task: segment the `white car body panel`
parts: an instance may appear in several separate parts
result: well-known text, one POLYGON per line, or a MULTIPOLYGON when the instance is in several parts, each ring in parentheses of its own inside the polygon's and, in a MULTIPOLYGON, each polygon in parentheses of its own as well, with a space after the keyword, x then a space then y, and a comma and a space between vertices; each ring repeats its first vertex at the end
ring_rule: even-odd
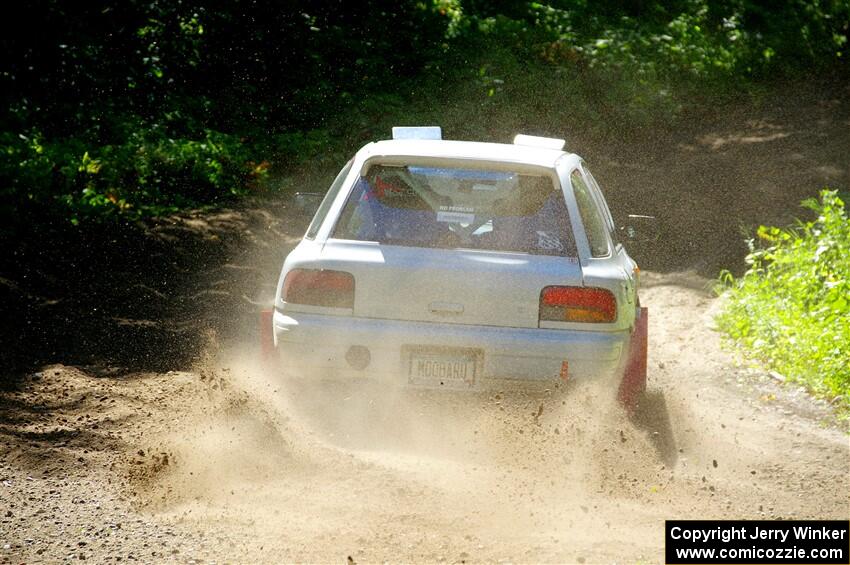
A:
MULTIPOLYGON (((583 166, 579 156, 554 149, 503 144, 433 140, 392 140, 368 144, 355 155, 353 164, 313 240, 304 238, 285 260, 278 285, 273 320, 274 343, 284 360, 284 369, 296 373, 366 376, 406 382, 406 347, 419 346, 475 349, 482 357, 481 379, 557 379, 567 360, 571 377, 593 377, 619 368, 635 318, 636 303, 635 264, 617 242, 609 241, 611 252, 607 257, 592 257, 569 175, 583 166), (406 164, 414 157, 419 164, 440 166, 482 164, 489 170, 546 172, 560 186, 573 228, 577 258, 514 252, 409 247, 331 238, 331 234, 357 180, 372 163, 406 164), (613 323, 539 322, 540 290, 549 285, 600 287, 611 291, 617 299, 617 317, 613 323), (281 296, 286 273, 295 268, 341 270, 352 274, 355 281, 354 308, 327 308, 286 303, 281 296), (367 368, 357 371, 345 359, 351 346, 366 347, 372 355, 367 368)), ((596 201, 613 228, 607 205, 597 189, 596 201)))
POLYGON ((403 347, 413 345, 481 349, 483 360, 481 379, 476 384, 522 380, 553 383, 560 377, 563 361, 568 361, 570 379, 605 378, 620 367, 629 336, 629 331, 605 332, 571 331, 414 322, 287 312, 276 311, 273 318, 275 342, 283 357, 286 372, 296 375, 314 378, 370 378, 404 385, 407 379, 403 347), (369 367, 362 371, 350 368, 344 358, 351 345, 368 346, 372 355, 369 367))
POLYGON ((458 324, 537 328, 540 290, 545 286, 563 284, 581 284, 581 270, 577 259, 473 250, 450 250, 380 245, 376 243, 330 239, 325 245, 313 267, 351 272, 357 282, 353 315, 358 317, 458 324))

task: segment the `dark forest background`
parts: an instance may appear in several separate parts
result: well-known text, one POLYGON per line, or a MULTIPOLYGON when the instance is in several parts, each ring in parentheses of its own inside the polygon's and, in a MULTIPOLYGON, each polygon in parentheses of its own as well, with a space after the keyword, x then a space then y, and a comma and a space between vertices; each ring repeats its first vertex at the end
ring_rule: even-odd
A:
MULTIPOLYGON (((690 108, 760 89, 760 85, 785 78, 847 74, 850 0, 789 1, 755 0, 619 0, 615 1, 555 0, 548 2, 453 0, 274 1, 178 0, 103 0, 81 3, 64 0, 35 0, 19 4, 17 17, 5 19, 2 41, 0 144, 0 200, 5 218, 32 211, 74 223, 158 216, 189 207, 217 205, 247 195, 287 190, 280 175, 303 166, 339 166, 344 154, 367 140, 386 137, 390 124, 441 123, 441 109, 451 105, 456 116, 497 105, 539 114, 566 105, 581 127, 628 131, 685 118, 690 108)), ((489 132, 455 132, 486 140, 489 132)))

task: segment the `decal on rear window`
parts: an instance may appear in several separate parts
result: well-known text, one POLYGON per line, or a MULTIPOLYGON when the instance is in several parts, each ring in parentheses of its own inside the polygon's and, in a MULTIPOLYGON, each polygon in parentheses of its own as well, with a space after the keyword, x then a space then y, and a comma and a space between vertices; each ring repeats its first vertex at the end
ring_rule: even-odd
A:
POLYGON ((559 238, 555 236, 542 231, 538 231, 538 248, 546 250, 550 250, 563 251, 563 246, 559 238))
POLYGON ((467 224, 471 224, 475 219, 474 211, 472 208, 457 206, 441 206, 436 216, 436 221, 441 222, 467 224))

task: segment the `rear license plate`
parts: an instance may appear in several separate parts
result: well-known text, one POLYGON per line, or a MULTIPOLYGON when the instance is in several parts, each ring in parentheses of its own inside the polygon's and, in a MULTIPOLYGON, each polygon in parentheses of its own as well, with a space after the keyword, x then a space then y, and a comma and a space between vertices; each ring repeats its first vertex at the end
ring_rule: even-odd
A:
POLYGON ((403 356, 407 364, 409 382, 414 385, 439 386, 454 388, 471 386, 475 383, 481 364, 482 355, 480 350, 464 348, 438 348, 407 346, 403 349, 403 356))

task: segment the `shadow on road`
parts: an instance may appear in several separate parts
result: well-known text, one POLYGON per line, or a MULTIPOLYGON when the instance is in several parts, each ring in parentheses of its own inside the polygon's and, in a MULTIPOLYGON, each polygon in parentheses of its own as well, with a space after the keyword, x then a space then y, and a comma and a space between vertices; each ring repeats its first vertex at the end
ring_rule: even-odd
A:
POLYGON ((649 390, 642 397, 632 418, 633 422, 637 428, 646 432, 651 442, 657 451, 659 457, 669 468, 676 464, 678 454, 677 447, 670 416, 663 391, 649 390))

